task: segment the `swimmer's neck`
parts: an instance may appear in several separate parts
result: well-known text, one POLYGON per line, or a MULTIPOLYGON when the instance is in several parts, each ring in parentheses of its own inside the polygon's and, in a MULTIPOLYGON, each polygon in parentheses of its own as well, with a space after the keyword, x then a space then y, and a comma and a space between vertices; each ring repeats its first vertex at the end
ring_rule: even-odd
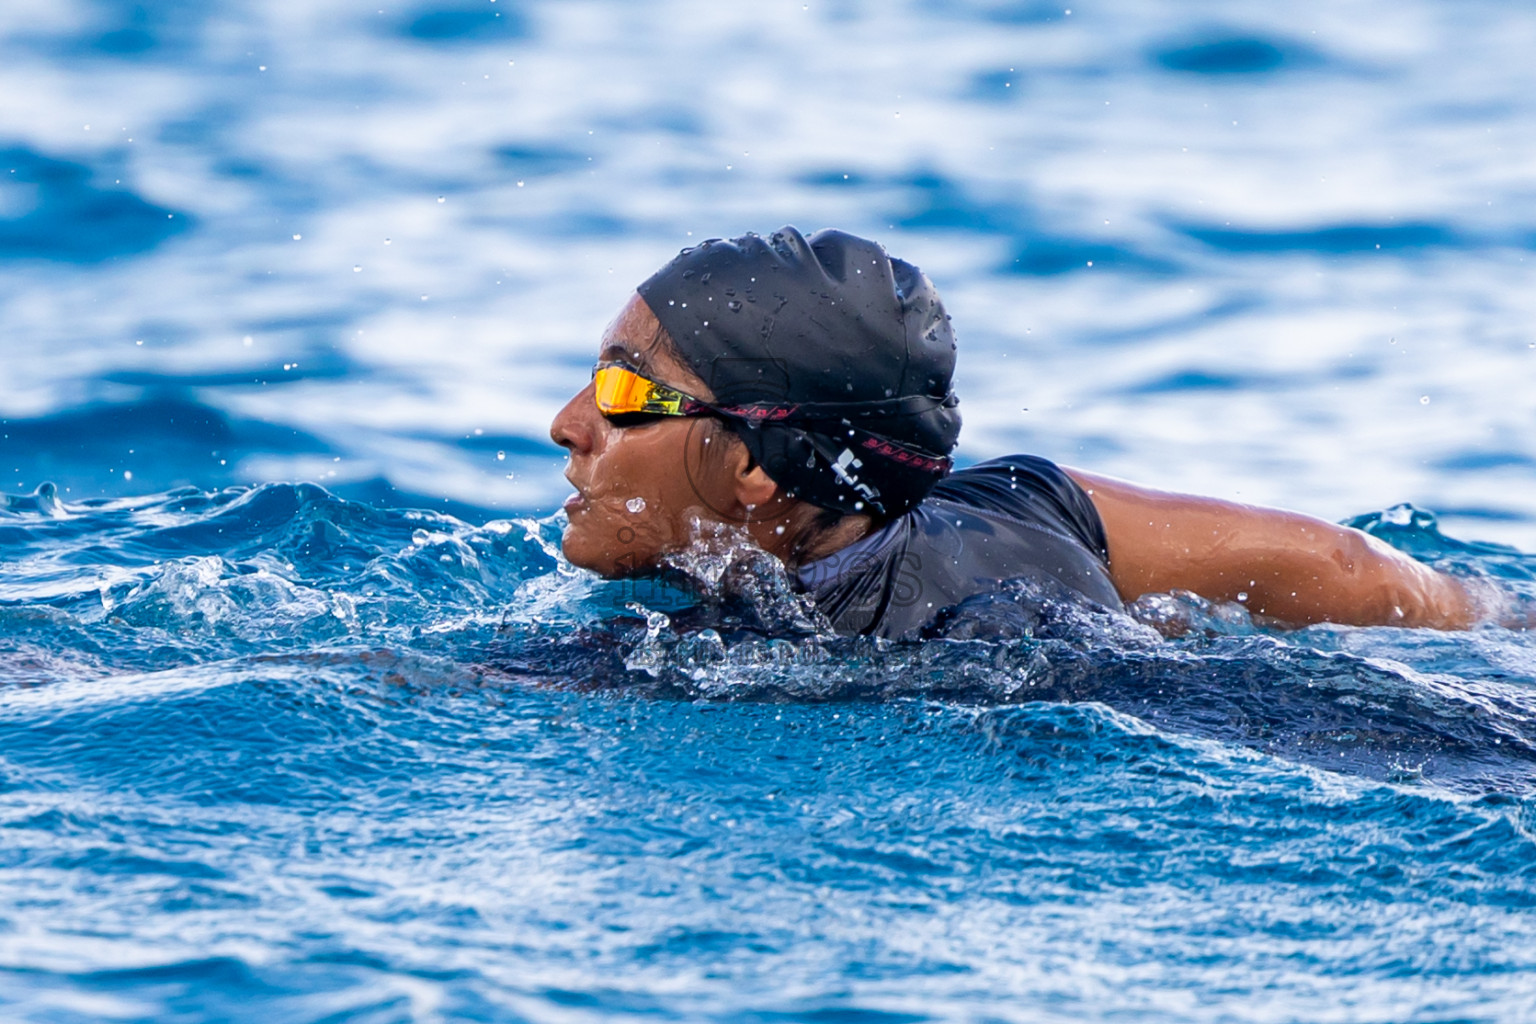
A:
POLYGON ((791 508, 773 518, 747 524, 748 531, 760 547, 777 557, 791 570, 829 556, 858 541, 871 532, 874 523, 870 516, 859 514, 844 515, 831 526, 821 526, 822 509, 804 502, 795 502, 791 508))

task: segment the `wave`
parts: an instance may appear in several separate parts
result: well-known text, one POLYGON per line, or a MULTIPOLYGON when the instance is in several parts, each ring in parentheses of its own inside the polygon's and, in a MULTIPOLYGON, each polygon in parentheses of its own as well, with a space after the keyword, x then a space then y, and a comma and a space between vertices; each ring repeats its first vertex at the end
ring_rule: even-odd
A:
MULTIPOLYGON (((1022 587, 963 606, 929 641, 907 644, 820 634, 800 610, 701 605, 690 592, 653 580, 601 581, 564 563, 558 552, 559 519, 498 519, 477 526, 444 513, 352 502, 311 483, 179 491, 134 498, 65 502, 54 488, 6 499, 0 529, 12 557, 0 581, 0 677, 8 687, 31 687, 237 659, 248 665, 283 657, 440 657, 496 685, 626 693, 660 699, 769 703, 940 701, 964 705, 1101 704, 1165 732, 1228 742, 1318 767, 1390 781, 1428 780, 1458 790, 1527 790, 1536 780, 1536 699, 1528 666, 1536 666, 1527 634, 1491 629, 1460 635, 1321 627, 1294 633, 1264 632, 1238 610, 1179 597, 1139 603, 1137 619, 1057 604, 1022 587), (1184 639, 1166 640, 1150 623, 1167 632, 1172 617, 1184 639)), ((1429 514, 1406 506, 1359 518, 1353 523, 1427 560, 1479 573, 1517 591, 1536 580, 1536 560, 1515 550, 1445 537, 1429 514)), ((758 602, 772 604, 779 590, 765 585, 758 602)))

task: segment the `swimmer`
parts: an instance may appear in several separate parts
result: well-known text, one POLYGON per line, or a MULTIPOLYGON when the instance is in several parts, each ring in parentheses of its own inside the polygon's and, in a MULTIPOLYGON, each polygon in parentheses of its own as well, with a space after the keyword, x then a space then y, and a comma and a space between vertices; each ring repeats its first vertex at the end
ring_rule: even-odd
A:
POLYGON ((685 250, 641 285, 602 337, 592 380, 554 417, 550 436, 568 452, 569 497, 562 546, 568 561, 610 578, 650 572, 699 539, 701 526, 729 527, 777 558, 839 632, 916 637, 961 602, 1020 578, 1115 610, 1143 595, 1185 590, 1217 602, 1240 602, 1256 616, 1294 626, 1323 622, 1465 629, 1491 616, 1472 583, 1437 571, 1359 531, 1294 512, 1156 490, 1019 454, 952 471, 951 456, 962 422, 951 384, 957 350, 949 318, 931 282, 915 266, 890 257, 879 244, 833 229, 806 236, 788 226, 770 236, 712 240, 685 250))

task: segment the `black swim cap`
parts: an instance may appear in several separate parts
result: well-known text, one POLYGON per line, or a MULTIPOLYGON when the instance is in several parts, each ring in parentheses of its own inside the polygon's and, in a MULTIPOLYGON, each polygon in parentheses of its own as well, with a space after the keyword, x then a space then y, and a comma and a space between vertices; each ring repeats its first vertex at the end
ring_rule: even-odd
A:
POLYGON ((752 233, 733 240, 711 239, 683 252, 637 288, 687 363, 711 389, 717 405, 758 407, 764 415, 726 418, 761 466, 791 496, 846 513, 899 514, 919 502, 948 469, 961 422, 951 382, 955 361, 954 334, 935 288, 915 266, 889 257, 877 243, 835 230, 821 230, 807 239, 790 226, 764 238, 752 233))

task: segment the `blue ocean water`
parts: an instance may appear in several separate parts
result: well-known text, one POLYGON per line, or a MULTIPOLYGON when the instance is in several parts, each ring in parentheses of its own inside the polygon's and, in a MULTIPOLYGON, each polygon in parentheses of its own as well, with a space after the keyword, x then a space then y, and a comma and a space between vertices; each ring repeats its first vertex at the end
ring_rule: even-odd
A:
POLYGON ((1536 643, 1512 630, 1255 629, 1239 611, 1178 598, 1145 601, 1137 620, 1059 620, 1021 640, 991 618, 921 646, 673 625, 680 595, 653 584, 599 582, 558 559, 561 455, 544 433, 633 285, 689 240, 793 224, 865 232, 930 272, 961 334, 962 460, 1027 450, 1094 471, 1349 520, 1417 556, 1536 600, 1536 289, 1532 287, 1536 11, 1508 2, 1062 2, 800 0, 731 6, 683 0, 228 1, 10 0, 0 8, 0 889, 0 1018, 31 1021, 760 1020, 1512 1021, 1536 1016, 1536 643))

